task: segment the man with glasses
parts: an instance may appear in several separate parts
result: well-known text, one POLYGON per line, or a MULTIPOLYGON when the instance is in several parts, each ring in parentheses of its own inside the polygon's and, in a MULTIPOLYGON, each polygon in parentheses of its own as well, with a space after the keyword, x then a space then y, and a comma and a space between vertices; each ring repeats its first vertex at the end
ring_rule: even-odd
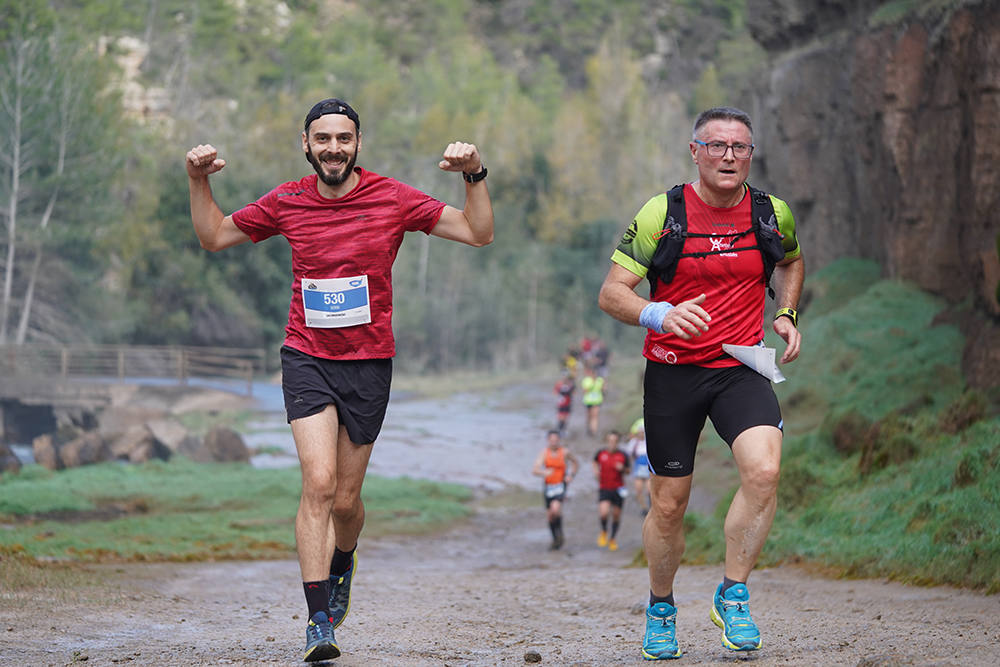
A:
POLYGON ((682 653, 677 643, 674 580, 684 549, 683 517, 690 496, 695 449, 707 416, 731 449, 741 480, 725 520, 726 553, 724 579, 715 592, 709 618, 723 629, 722 642, 726 648, 742 652, 761 648, 761 635, 750 615, 747 582, 775 516, 783 425, 780 409, 769 380, 725 353, 722 344, 749 346, 762 343, 765 298, 773 269, 778 310, 771 327, 787 343, 780 362, 789 363, 798 357, 801 341, 796 312, 805 272, 790 210, 782 200, 750 188, 746 183, 754 151, 751 117, 736 108, 718 107, 702 112, 696 120, 689 150, 698 172, 698 179, 648 200, 635 217, 612 256, 612 264, 599 295, 600 308, 622 322, 645 327, 644 420, 651 471, 651 510, 643 524, 643 545, 649 566, 650 596, 642 654, 649 660, 678 658, 682 653), (657 249, 670 238, 680 238, 681 252, 669 263, 657 249), (650 299, 642 298, 634 291, 643 277, 651 279, 650 299), (686 228, 678 222, 686 216, 686 228))

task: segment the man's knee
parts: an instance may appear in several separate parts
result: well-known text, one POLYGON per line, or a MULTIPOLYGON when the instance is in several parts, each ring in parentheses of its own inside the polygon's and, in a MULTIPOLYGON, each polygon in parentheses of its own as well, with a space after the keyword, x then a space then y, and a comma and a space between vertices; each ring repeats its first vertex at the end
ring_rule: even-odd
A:
POLYGON ((334 498, 333 502, 332 513, 335 519, 340 520, 350 520, 356 517, 362 506, 360 494, 348 493, 337 493, 334 498))
POLYGON ((332 472, 323 470, 304 470, 302 474, 302 494, 303 498, 315 503, 330 505, 334 503, 337 489, 336 478, 332 472))

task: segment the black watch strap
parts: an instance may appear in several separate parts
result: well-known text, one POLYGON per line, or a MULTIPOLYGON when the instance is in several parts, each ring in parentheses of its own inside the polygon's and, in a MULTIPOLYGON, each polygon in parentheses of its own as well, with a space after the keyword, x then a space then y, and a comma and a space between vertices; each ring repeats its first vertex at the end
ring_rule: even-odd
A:
POLYGON ((463 177, 466 182, 471 183, 476 183, 486 178, 488 172, 486 167, 483 164, 480 171, 474 174, 463 172, 463 177))

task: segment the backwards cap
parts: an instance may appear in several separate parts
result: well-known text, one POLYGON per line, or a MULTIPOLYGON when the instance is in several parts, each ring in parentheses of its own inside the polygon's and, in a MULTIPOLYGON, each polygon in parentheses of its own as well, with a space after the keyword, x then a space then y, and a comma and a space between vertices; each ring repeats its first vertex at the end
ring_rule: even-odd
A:
POLYGON ((340 114, 346 116, 355 123, 357 129, 360 133, 360 124, 359 117, 355 110, 347 103, 337 98, 328 98, 317 103, 311 108, 305 118, 304 127, 304 131, 308 133, 309 126, 315 120, 323 115, 332 114, 340 114))

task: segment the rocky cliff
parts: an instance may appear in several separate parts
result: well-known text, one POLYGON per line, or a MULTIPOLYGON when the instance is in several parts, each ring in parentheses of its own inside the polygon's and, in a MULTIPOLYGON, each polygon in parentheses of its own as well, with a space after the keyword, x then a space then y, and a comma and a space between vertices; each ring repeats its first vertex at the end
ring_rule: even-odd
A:
POLYGON ((964 369, 973 386, 996 387, 1000 382, 1000 325, 998 239, 1000 220, 1000 0, 955 2, 945 9, 940 2, 889 3, 872 1, 748 0, 750 31, 769 52, 771 77, 758 85, 752 113, 757 124, 755 139, 765 149, 755 156, 755 179, 778 190, 795 212, 809 265, 815 269, 842 255, 862 256, 880 261, 889 276, 911 281, 955 304, 951 313, 969 337, 964 369))

